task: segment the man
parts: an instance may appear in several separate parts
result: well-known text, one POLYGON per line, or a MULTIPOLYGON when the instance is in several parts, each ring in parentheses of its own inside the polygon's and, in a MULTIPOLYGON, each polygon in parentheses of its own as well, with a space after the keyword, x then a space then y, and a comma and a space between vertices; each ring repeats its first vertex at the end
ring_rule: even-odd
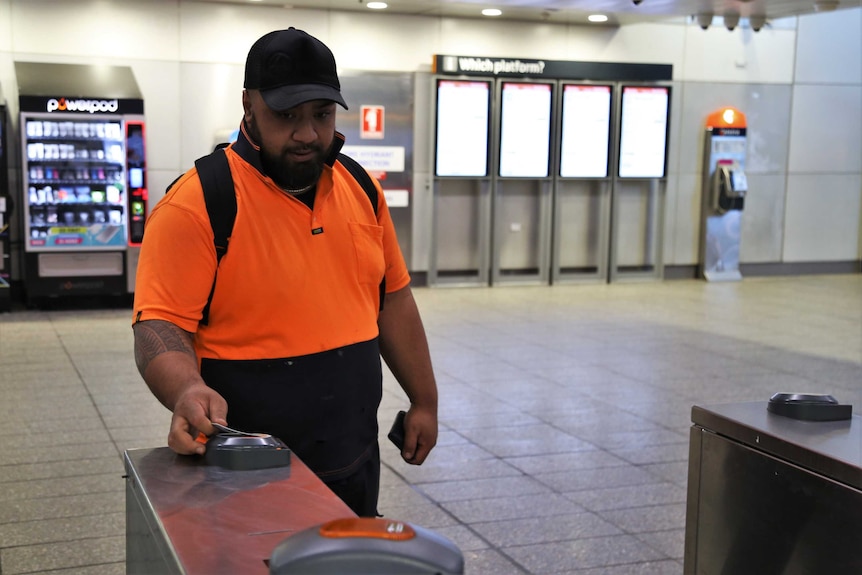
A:
POLYGON ((202 454, 205 449, 195 436, 214 433, 213 422, 279 437, 338 495, 360 516, 375 516, 380 474, 376 416, 382 391, 381 354, 410 400, 402 457, 411 464, 422 464, 437 440, 437 391, 424 330, 409 284, 409 277, 379 184, 377 214, 362 187, 336 159, 344 139, 335 129, 336 103, 344 107, 334 57, 323 43, 302 31, 292 28, 264 35, 252 47, 247 58, 242 99, 244 114, 238 140, 225 150, 236 190, 237 212, 227 254, 218 262, 198 174, 194 168, 179 179, 150 215, 140 255, 134 307, 135 356, 140 373, 156 397, 173 413, 167 444, 179 454, 202 454), (208 319, 201 321, 209 296, 208 319))

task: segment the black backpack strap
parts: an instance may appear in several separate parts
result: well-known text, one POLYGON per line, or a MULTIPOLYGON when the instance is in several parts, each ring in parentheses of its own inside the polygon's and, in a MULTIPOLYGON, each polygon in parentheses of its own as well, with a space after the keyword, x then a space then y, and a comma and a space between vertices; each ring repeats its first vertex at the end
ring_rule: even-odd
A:
MULTIPOLYGON (((340 152, 337 159, 348 171, 364 190, 372 205, 376 216, 378 207, 378 191, 367 171, 357 162, 352 158, 340 152)), ((379 294, 380 310, 382 310, 384 305, 385 291, 385 275, 380 284, 379 294)))
MULTIPOLYGON (((217 259, 217 268, 220 261, 227 251, 237 210, 236 198, 232 176, 226 155, 222 148, 218 148, 214 152, 195 161, 195 164, 201 184, 208 214, 214 235, 214 243, 217 259)), ((210 308, 214 294, 217 274, 217 269, 211 290, 202 314, 201 325, 207 325, 210 308)))
POLYGON ((377 214, 378 204, 378 192, 371 178, 365 169, 357 162, 352 158, 342 153, 338 153, 338 161, 344 166, 363 189, 371 202, 375 215, 377 214))

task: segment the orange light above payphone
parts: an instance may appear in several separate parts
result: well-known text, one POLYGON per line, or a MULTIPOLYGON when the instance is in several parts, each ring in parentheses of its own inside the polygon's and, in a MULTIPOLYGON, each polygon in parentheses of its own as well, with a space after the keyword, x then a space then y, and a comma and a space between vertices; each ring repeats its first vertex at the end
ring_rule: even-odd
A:
POLYGON ((747 128, 746 119, 744 113, 733 107, 725 107, 711 113, 708 117, 706 123, 707 128, 747 128))

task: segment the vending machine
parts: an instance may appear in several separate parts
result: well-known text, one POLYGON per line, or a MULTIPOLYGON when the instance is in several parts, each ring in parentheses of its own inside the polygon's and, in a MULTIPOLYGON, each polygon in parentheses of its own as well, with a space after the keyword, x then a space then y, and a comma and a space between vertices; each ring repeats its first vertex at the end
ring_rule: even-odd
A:
POLYGON ((748 188, 747 178, 745 172, 746 146, 746 119, 744 114, 735 108, 727 107, 710 114, 706 122, 703 175, 701 250, 702 276, 709 281, 738 281, 742 279, 739 267, 741 230, 741 217, 748 188))
POLYGON ((142 240, 147 198, 143 103, 136 86, 129 90, 130 69, 115 70, 113 84, 110 74, 102 74, 101 81, 110 85, 95 86, 85 80, 90 67, 48 64, 16 63, 20 96, 20 124, 23 196, 21 203, 24 245, 24 288, 28 301, 38 298, 81 295, 124 295, 129 293, 136 258, 129 255, 142 240), (83 85, 41 85, 29 92, 27 80, 41 73, 39 67, 59 67, 63 68, 58 77, 84 79, 83 85))
POLYGON ((8 146, 7 135, 8 125, 6 105, 0 103, 0 312, 7 311, 11 308, 11 297, 10 278, 11 264, 10 239, 10 220, 12 209, 12 203, 10 195, 8 175, 8 146))

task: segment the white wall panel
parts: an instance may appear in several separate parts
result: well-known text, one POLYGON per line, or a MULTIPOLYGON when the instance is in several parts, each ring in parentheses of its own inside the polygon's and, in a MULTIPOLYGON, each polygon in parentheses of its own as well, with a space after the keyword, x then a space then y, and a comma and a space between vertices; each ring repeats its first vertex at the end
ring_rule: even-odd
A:
POLYGON ((796 69, 796 82, 804 83, 862 84, 862 9, 852 9, 804 16, 799 18, 796 69))
POLYGON ((475 56, 559 59, 569 59, 580 60, 585 58, 572 57, 566 53, 566 42, 567 28, 561 25, 549 24, 518 23, 505 21, 483 22, 478 24, 475 20, 443 18, 439 20, 440 36, 439 53, 475 56))
POLYGON ((11 53, 0 51, 0 103, 4 103, 10 105, 10 114, 17 114, 17 86, 14 67, 14 63, 11 53))
POLYGON ((11 5, 11 0, 0 0, 0 52, 8 52, 12 50, 12 44, 11 40, 12 36, 11 5))
POLYGON ((862 172, 862 86, 795 85, 793 92, 793 97, 789 155, 789 172, 862 172))
POLYGON ((195 62, 217 62, 244 63, 250 47, 260 37, 272 31, 292 27, 304 30, 325 42, 329 43, 329 20, 326 12, 292 9, 282 7, 224 4, 197 2, 183 2, 180 6, 180 60, 195 62))
POLYGON ((700 179, 692 174, 681 174, 668 181, 665 215, 665 224, 664 261, 665 265, 696 265, 700 257, 700 179))
POLYGON ((749 84, 718 84, 698 82, 685 82, 682 88, 682 116, 680 156, 680 172, 702 173, 706 119, 710 113, 726 106, 736 107, 746 115, 748 125, 747 140, 747 171, 753 173, 782 172, 786 169, 791 107, 791 85, 749 84))
MULTIPOLYGON (((645 23, 608 29, 607 39, 600 31, 597 35, 592 29, 589 34, 578 34, 579 41, 575 43, 570 37, 569 54, 566 58, 574 60, 585 59, 609 62, 622 62, 664 64, 673 64, 674 79, 679 77, 684 61, 686 34, 686 27, 679 25, 645 23), (584 57, 585 53, 590 54, 589 58, 584 57)), ((582 31, 585 27, 572 27, 582 31)))
POLYGON ((859 259, 860 212, 862 208, 862 177, 858 174, 836 175, 792 175, 788 176, 783 254, 784 262, 846 261, 859 259))
POLYGON ((242 100, 242 86, 245 66, 233 64, 184 63, 181 68, 180 92, 181 100, 182 131, 180 135, 182 144, 180 160, 184 170, 190 167, 196 159, 212 151, 218 130, 232 130, 238 128, 243 115, 242 100))
POLYGON ((157 0, 150 2, 108 2, 96 0, 70 2, 66 0, 13 0, 11 44, 14 51, 49 55, 46 61, 55 62, 55 55, 92 57, 96 59, 110 58, 176 59, 179 35, 176 2, 157 0))
POLYGON ((378 14, 351 14, 334 12, 330 17, 331 37, 327 43, 335 55, 340 70, 397 71, 431 70, 432 57, 439 44, 439 32, 436 26, 429 26, 427 18, 403 16, 390 16, 378 14))
POLYGON ((741 221, 740 262, 747 263, 781 262, 783 244, 786 178, 784 174, 748 174, 749 191, 746 196, 741 221))
POLYGON ((673 208, 667 211, 665 225, 665 265, 694 265, 699 262, 700 254, 701 204, 702 191, 700 178, 693 174, 685 174, 675 177, 675 184, 668 183, 668 202, 673 208))
POLYGON ((146 150, 148 171, 164 169, 175 171, 180 169, 180 151, 181 147, 180 130, 183 120, 180 111, 180 64, 175 61, 133 61, 131 66, 144 100, 146 123, 146 150))
POLYGON ((686 171, 688 167, 681 167, 680 162, 681 150, 691 146, 692 142, 682 136, 682 119, 684 110, 681 104, 683 95, 682 84, 674 81, 671 85, 671 94, 669 124, 668 140, 667 147, 667 172, 671 177, 681 171, 686 171))
POLYGON ((714 26, 705 31, 696 26, 687 26, 682 72, 678 79, 689 81, 779 83, 791 83, 793 79, 796 34, 794 30, 764 28, 758 34, 747 28, 737 28, 732 32, 722 27, 714 26))

